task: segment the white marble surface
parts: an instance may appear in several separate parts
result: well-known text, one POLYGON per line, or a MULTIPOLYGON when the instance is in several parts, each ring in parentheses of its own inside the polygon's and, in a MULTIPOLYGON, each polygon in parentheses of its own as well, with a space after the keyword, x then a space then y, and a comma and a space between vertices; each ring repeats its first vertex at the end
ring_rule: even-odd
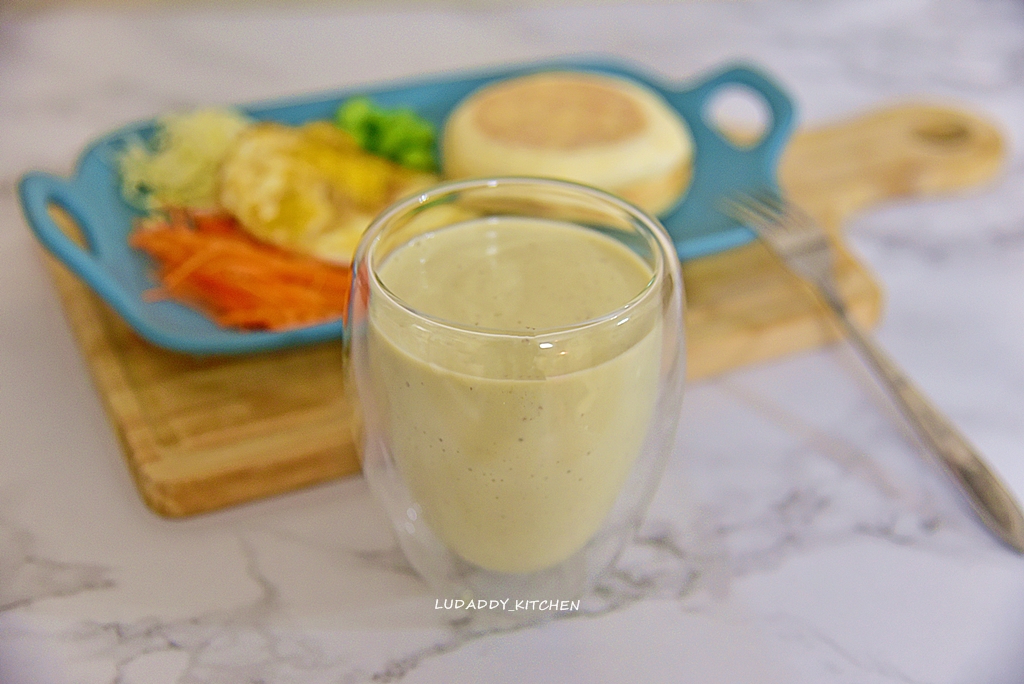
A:
POLYGON ((266 98, 457 68, 595 51, 626 57, 677 80, 736 57, 754 60, 775 75, 797 100, 806 125, 909 99, 957 104, 995 120, 1007 133, 1011 159, 1000 180, 965 196, 904 203, 865 214, 849 226, 852 242, 888 289, 887 312, 878 333, 881 341, 978 446, 1021 498, 1024 490, 1024 6, 1013 0, 872 0, 835 2, 683 3, 485 9, 430 6, 347 9, 325 5, 168 11, 54 10, 0 18, 0 679, 4 684, 426 682, 779 682, 861 684, 1024 682, 1024 560, 1002 549, 977 526, 953 491, 920 459, 845 347, 806 354, 692 386, 686 399, 682 442, 643 531, 603 590, 575 614, 538 628, 482 636, 446 625, 446 614, 402 562, 386 523, 357 478, 183 522, 158 519, 140 503, 15 198, 15 182, 29 168, 68 173, 79 150, 99 133, 171 108, 266 98))

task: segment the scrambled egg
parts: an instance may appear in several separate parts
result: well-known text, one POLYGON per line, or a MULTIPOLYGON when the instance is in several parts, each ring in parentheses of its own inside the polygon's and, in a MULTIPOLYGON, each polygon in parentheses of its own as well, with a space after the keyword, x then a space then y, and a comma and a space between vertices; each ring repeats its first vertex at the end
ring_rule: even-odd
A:
POLYGON ((321 121, 295 127, 272 123, 261 123, 249 127, 237 137, 221 163, 219 178, 219 204, 235 215, 246 230, 259 239, 290 249, 340 263, 350 263, 358 241, 373 217, 394 200, 435 183, 435 175, 410 170, 362 150, 353 137, 330 123, 321 121))

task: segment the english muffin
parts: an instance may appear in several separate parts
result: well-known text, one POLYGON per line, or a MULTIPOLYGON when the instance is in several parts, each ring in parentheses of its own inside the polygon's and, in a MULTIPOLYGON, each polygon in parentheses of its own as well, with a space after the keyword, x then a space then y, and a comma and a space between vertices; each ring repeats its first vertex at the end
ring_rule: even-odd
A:
POLYGON ((663 213, 677 201, 690 180, 693 148, 690 135, 680 116, 656 92, 632 80, 597 73, 559 71, 534 74, 492 83, 471 94, 454 109, 445 125, 442 142, 443 173, 450 178, 501 176, 537 176, 570 180, 598 187, 623 197, 653 214, 663 213))

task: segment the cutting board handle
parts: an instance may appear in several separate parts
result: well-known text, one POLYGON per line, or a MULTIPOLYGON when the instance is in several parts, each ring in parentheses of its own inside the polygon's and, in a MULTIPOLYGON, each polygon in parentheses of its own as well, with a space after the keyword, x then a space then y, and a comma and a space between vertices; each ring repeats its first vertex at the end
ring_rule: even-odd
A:
POLYGON ((908 104, 867 113, 846 121, 800 133, 800 145, 791 145, 780 160, 779 177, 783 189, 820 220, 832 227, 839 227, 850 216, 876 204, 904 197, 924 197, 964 190, 991 180, 1001 171, 1005 160, 1004 137, 996 126, 975 114, 947 107, 924 104, 908 104))

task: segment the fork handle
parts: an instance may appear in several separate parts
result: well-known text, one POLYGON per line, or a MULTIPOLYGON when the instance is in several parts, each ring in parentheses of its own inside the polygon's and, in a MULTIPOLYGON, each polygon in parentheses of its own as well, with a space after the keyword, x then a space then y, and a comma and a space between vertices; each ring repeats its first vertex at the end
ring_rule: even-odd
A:
POLYGON ((848 339, 873 369, 888 388, 898 407, 947 472, 962 488, 976 514, 1005 544, 1020 553, 1024 553, 1024 517, 1014 497, 966 439, 905 375, 892 360, 850 317, 835 295, 826 293, 826 299, 848 335, 848 339))

